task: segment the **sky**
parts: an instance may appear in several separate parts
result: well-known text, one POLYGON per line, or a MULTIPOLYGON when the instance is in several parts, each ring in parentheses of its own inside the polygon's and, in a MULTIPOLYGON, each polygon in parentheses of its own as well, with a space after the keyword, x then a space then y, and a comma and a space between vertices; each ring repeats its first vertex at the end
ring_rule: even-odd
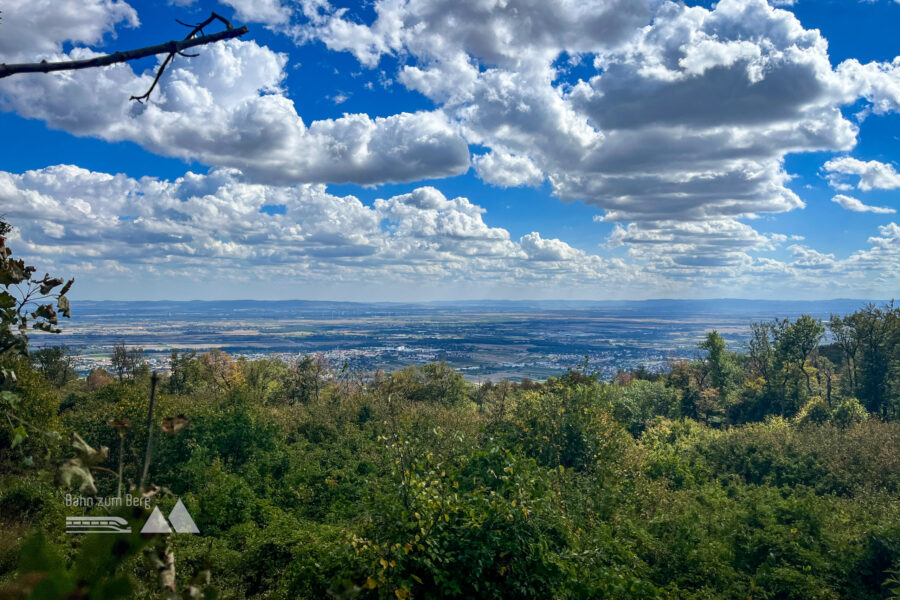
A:
POLYGON ((351 300, 743 298, 786 299, 893 298, 900 289, 900 42, 900 0, 722 0, 718 3, 647 0, 381 0, 358 2, 319 0, 181 0, 145 2, 114 0, 6 0, 0 4, 0 63, 78 59, 182 38, 189 31, 175 21, 202 22, 213 10, 250 31, 241 38, 198 48, 196 57, 176 57, 145 104, 128 100, 147 91, 162 57, 80 71, 9 76, 0 82, 0 215, 15 226, 7 244, 42 272, 75 278, 74 299, 302 299, 351 300))

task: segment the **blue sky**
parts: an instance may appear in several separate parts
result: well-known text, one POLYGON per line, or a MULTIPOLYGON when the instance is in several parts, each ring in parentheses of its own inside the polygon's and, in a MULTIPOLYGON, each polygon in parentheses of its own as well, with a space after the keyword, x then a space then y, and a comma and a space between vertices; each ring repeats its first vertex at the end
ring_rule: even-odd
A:
POLYGON ((896 41, 900 2, 840 0, 677 2, 650 0, 538 1, 379 0, 363 3, 312 0, 149 1, 5 2, 0 34, 0 63, 57 60, 147 45, 185 35, 174 19, 198 22, 214 10, 251 29, 242 39, 204 47, 197 58, 177 58, 146 106, 127 100, 147 89, 158 59, 72 73, 16 75, 0 81, 0 128, 8 142, 0 152, 0 210, 16 227, 9 245, 43 269, 77 277, 76 297, 98 299, 296 298, 362 300, 521 298, 891 298, 900 287, 900 165, 900 48, 896 41))

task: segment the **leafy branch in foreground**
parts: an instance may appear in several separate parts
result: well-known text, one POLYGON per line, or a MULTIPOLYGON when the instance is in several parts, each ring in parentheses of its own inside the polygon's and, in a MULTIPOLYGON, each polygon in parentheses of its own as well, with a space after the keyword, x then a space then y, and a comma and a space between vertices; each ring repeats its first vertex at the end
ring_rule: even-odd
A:
MULTIPOLYGON (((6 246, 5 235, 11 231, 11 226, 4 222, 0 221, 0 299, 0 358, 9 353, 23 355, 27 354, 28 335, 29 324, 32 329, 53 333, 62 332, 57 326, 59 315, 70 318, 70 304, 66 295, 74 282, 74 278, 66 282, 62 279, 45 274, 40 280, 35 277, 36 268, 25 264, 25 260, 13 258, 11 250, 6 246)), ((15 380, 15 374, 4 367, 0 373, 0 381, 7 379, 15 380)))

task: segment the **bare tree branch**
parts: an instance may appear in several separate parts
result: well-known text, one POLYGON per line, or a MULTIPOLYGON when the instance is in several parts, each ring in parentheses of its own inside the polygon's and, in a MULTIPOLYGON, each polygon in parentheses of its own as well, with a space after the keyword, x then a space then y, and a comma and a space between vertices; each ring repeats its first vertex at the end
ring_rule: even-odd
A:
POLYGON ((162 74, 176 54, 188 57, 197 55, 186 54, 182 52, 189 48, 213 43, 242 36, 248 32, 247 26, 233 27, 228 20, 213 12, 209 18, 196 25, 185 25, 193 28, 187 37, 179 41, 171 41, 161 44, 81 60, 52 62, 42 61, 38 63, 0 64, 0 79, 19 73, 42 73, 100 67, 165 53, 169 54, 159 68, 150 89, 143 95, 129 98, 140 102, 147 99, 157 84, 162 74), (203 36, 203 28, 215 21, 225 23, 226 30, 203 36))

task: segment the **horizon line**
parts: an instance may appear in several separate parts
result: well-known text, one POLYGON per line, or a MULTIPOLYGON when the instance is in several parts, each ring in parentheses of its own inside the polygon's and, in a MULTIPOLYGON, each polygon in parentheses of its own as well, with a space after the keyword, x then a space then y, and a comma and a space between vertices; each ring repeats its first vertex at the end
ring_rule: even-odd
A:
POLYGON ((794 302, 799 303, 822 302, 840 302, 893 303, 896 299, 849 298, 845 297, 816 299, 774 299, 727 297, 693 298, 662 298, 628 299, 538 299, 533 298, 519 299, 454 299, 432 300, 372 300, 368 301, 356 300, 310 299, 299 298, 279 299, 224 298, 216 299, 160 299, 150 300, 128 299, 78 299, 74 302, 124 302, 160 303, 169 302, 173 303, 212 302, 266 302, 270 303, 305 302, 359 304, 416 304, 494 302, 499 303, 537 303, 548 302, 571 303, 600 303, 623 302, 633 303, 646 302, 720 302, 724 301, 747 302, 794 302))

